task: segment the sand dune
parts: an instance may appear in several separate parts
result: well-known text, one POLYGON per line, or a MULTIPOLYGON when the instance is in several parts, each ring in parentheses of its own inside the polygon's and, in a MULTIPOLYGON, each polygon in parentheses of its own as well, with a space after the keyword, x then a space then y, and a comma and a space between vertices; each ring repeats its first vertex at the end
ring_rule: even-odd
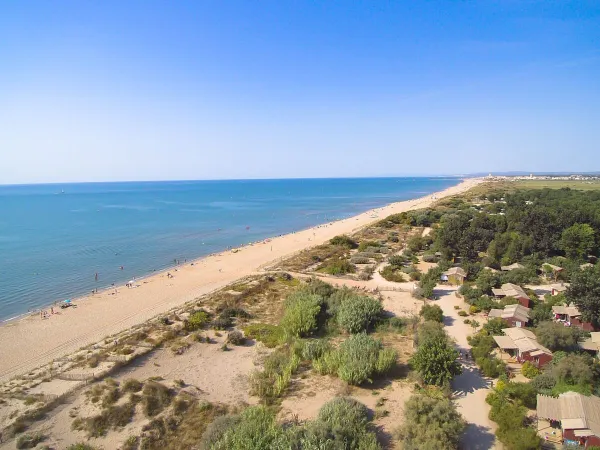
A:
POLYGON ((464 192, 482 181, 481 179, 468 179, 453 187, 423 198, 395 203, 363 213, 357 216, 279 237, 233 251, 219 253, 170 270, 174 277, 168 279, 166 271, 138 281, 136 288, 128 288, 124 286, 108 290, 76 300, 77 308, 68 308, 44 320, 37 314, 4 324, 0 328, 0 381, 4 381, 73 352, 82 347, 100 341, 105 337, 145 321, 172 308, 222 287, 242 277, 256 272, 269 263, 326 241, 339 234, 351 233, 388 215, 427 206, 439 198, 464 192))

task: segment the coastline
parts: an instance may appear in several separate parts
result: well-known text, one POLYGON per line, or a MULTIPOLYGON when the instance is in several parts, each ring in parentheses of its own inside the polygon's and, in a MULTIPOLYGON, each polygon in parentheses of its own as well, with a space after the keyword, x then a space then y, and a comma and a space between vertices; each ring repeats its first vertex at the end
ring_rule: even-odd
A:
POLYGON ((462 193, 481 182, 481 178, 463 179, 459 184, 441 191, 419 198, 393 203, 367 211, 355 216, 319 225, 303 230, 267 239, 243 246, 213 254, 136 279, 135 288, 127 288, 124 284, 73 300, 77 308, 58 309, 58 314, 52 315, 47 319, 41 319, 38 312, 24 314, 0 323, 0 341, 6 344, 0 347, 0 380, 4 381, 61 357, 104 338, 143 322, 159 314, 225 286, 239 279, 257 272, 263 267, 313 246, 322 244, 336 235, 352 233, 391 214, 426 207, 441 198, 462 193), (173 273, 173 278, 166 277, 168 273, 173 273))

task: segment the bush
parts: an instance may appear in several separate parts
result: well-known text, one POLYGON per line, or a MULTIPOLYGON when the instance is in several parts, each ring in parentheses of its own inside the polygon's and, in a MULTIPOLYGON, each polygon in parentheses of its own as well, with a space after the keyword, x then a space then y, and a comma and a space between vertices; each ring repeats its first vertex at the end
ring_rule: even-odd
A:
POLYGON ((426 304, 421 307, 420 314, 426 321, 433 321, 443 323, 443 312, 439 305, 432 304, 426 304))
POLYGON ((233 321, 231 317, 222 317, 220 316, 218 317, 212 321, 212 327, 216 330, 224 330, 231 327, 233 325, 233 321))
POLYGON ((458 361, 458 352, 449 342, 446 334, 427 339, 423 342, 419 342, 417 350, 410 360, 411 364, 419 374, 424 383, 439 386, 443 386, 449 383, 455 375, 459 375, 462 371, 461 365, 458 361))
POLYGON ((497 358, 488 356, 476 359, 477 364, 481 370, 484 376, 492 378, 496 378, 505 373, 506 369, 506 366, 504 362, 497 358))
POLYGON ((465 311, 463 310, 459 310, 457 314, 462 317, 467 317, 468 315, 469 314, 465 311))
POLYGON ((77 443, 73 444, 66 448, 66 450, 98 450, 97 448, 90 445, 86 443, 80 442, 81 443, 77 443))
POLYGON ((302 351, 302 358, 305 360, 315 360, 321 357, 321 356, 332 349, 329 344, 326 340, 320 339, 313 339, 305 342, 302 351))
POLYGON ((172 390, 160 383, 153 381, 147 381, 142 392, 142 406, 144 413, 147 417, 154 417, 170 404, 174 394, 172 390))
POLYGON ((397 267, 392 265, 386 265, 380 272, 381 276, 388 281, 395 282, 401 282, 405 281, 403 274, 397 267))
POLYGON ((422 258, 424 262, 431 263, 437 263, 439 260, 439 258, 433 254, 424 254, 422 258))
POLYGON ((469 313, 473 315, 478 313, 482 310, 475 305, 471 305, 469 308, 469 313))
POLYGON ((227 338, 227 342, 237 346, 244 345, 246 340, 244 336, 240 331, 235 330, 230 332, 229 331, 227 338))
POLYGON ((16 442, 16 449, 25 449, 34 448, 38 443, 42 442, 45 438, 44 434, 38 433, 33 434, 26 434, 19 437, 16 442))
POLYGON ((317 316, 321 311, 323 303, 323 299, 317 295, 307 294, 300 291, 291 295, 286 299, 284 316, 281 320, 281 326, 287 334, 297 337, 305 336, 311 333, 317 326, 317 316))
POLYGON ((210 448, 213 450, 256 450, 276 448, 279 440, 283 439, 284 433, 283 429, 276 423, 274 411, 262 406, 254 406, 248 408, 242 412, 235 426, 229 426, 210 448))
POLYGON ((368 410, 363 404, 351 398, 345 397, 338 397, 322 406, 315 422, 311 428, 313 435, 309 441, 322 443, 312 448, 305 444, 302 448, 361 449, 379 449, 374 434, 367 431, 369 419, 368 410))
POLYGON ((415 394, 405 403, 405 419, 404 423, 397 432, 398 436, 402 442, 402 449, 407 450, 436 449, 457 449, 462 434, 466 425, 465 421, 456 409, 455 405, 449 400, 445 398, 434 398, 423 395, 415 394))
POLYGON ((357 247, 358 245, 355 240, 346 235, 338 235, 333 238, 329 241, 331 245, 334 245, 344 247, 349 249, 353 249, 357 247))
POLYGON ((283 328, 278 326, 269 324, 258 323, 249 325, 244 328, 244 333, 247 338, 254 339, 262 343, 269 348, 273 348, 283 343, 285 339, 285 334, 283 328))
POLYGON ((380 242, 369 240, 368 240, 360 242, 358 248, 358 252, 369 251, 378 250, 380 246, 380 242))
POLYGON ((361 256, 357 256, 359 257, 352 257, 349 261, 353 264, 366 264, 370 263, 370 258, 365 257, 361 256))
POLYGON ((357 333, 368 330, 379 317, 383 310, 381 303, 376 299, 366 296, 352 295, 342 302, 337 313, 337 321, 340 326, 350 333, 357 333))
POLYGON ((381 342, 363 333, 353 335, 342 343, 337 350, 326 353, 320 358, 313 362, 316 370, 323 374, 334 374, 344 381, 350 384, 358 385, 366 381, 372 382, 372 377, 377 374, 382 374, 391 369, 395 362, 397 356, 395 351, 388 349, 384 350, 381 342))
POLYGON ((208 425, 202 436, 200 443, 200 449, 205 450, 209 450, 221 439, 227 431, 235 427, 240 422, 241 418, 239 415, 218 416, 213 422, 208 425))
POLYGON ((407 258, 401 255, 393 255, 389 256, 388 261, 389 265, 399 267, 403 266, 407 261, 407 258))
POLYGON ((260 397, 267 402, 271 402, 282 394, 290 383, 292 374, 296 372, 301 359, 288 348, 283 348, 277 350, 269 355, 265 360, 264 365, 264 370, 254 372, 250 379, 251 393, 260 397))
POLYGON ((209 316, 207 312, 203 311, 197 311, 192 313, 185 322, 185 327, 187 331, 194 331, 203 328, 209 321, 209 316))
POLYGON ((534 365, 531 362, 527 361, 522 365, 521 372, 526 378, 531 379, 535 378, 536 376, 540 375, 541 371, 534 365))
POLYGON ((348 260, 339 258, 335 258, 322 265, 318 270, 322 272, 327 273, 331 275, 343 275, 349 273, 354 273, 356 270, 355 266, 350 262, 348 260))

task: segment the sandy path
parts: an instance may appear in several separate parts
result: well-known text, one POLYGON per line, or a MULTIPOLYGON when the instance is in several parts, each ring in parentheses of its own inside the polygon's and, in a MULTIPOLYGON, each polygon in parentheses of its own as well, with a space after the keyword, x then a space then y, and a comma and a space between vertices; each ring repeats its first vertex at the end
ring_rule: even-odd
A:
POLYGON ((462 193, 481 182, 481 179, 468 179, 455 186, 438 193, 418 199, 395 203, 363 213, 357 216, 272 239, 266 242, 244 247, 235 253, 230 251, 210 256, 181 267, 174 274, 176 278, 168 279, 165 272, 146 278, 137 288, 131 289, 120 286, 116 295, 110 290, 76 300, 78 308, 70 308, 45 320, 36 315, 3 324, 0 329, 0 381, 19 375, 75 351, 80 348, 99 341, 105 337, 146 321, 160 313, 222 287, 242 277, 255 272, 268 263, 326 241, 339 234, 349 233, 376 221, 372 216, 385 217, 391 214, 430 206, 436 199, 462 193))
MULTIPOLYGON (((463 448, 471 450, 498 449, 503 448, 496 441, 494 431, 497 425, 488 418, 490 407, 485 401, 486 396, 491 390, 489 381, 481 376, 476 365, 469 361, 463 361, 463 373, 455 378, 452 383, 453 395, 459 411, 469 424, 462 439, 463 448)), ((440 294, 441 298, 436 303, 443 309, 445 328, 448 333, 456 342, 458 349, 464 351, 471 348, 467 341, 467 336, 472 333, 471 327, 463 323, 464 318, 460 317, 453 305, 462 305, 462 300, 454 296, 455 288, 446 287, 436 289, 436 293, 440 294)))

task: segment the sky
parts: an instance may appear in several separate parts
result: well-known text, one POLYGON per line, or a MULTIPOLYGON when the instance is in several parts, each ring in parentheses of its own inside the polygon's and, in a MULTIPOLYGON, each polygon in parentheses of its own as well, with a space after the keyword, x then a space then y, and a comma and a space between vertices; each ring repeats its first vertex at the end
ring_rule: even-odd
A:
POLYGON ((215 0, 182 1, 122 0, 27 1, 0 2, 0 184, 93 181, 431 175, 511 171, 600 171, 600 1, 538 0, 359 1, 215 0))

